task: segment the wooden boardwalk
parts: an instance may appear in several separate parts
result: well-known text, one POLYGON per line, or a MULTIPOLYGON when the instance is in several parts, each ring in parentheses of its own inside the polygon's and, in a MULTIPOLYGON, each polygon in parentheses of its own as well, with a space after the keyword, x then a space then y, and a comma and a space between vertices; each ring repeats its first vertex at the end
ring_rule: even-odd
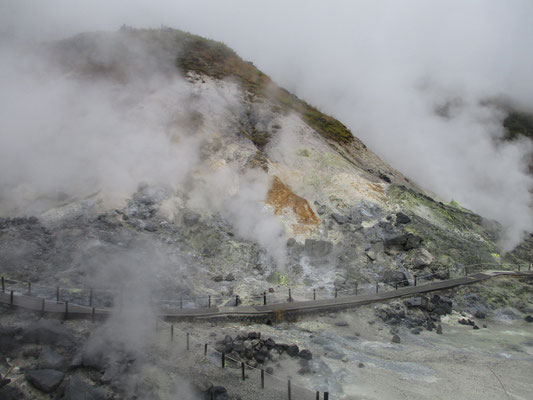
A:
MULTIPOLYGON (((327 311, 333 311, 386 301, 397 298, 422 294, 480 282, 491 278, 503 276, 524 277, 533 277, 533 271, 516 272, 512 271, 487 271, 459 278, 433 282, 415 286, 410 286, 372 294, 352 295, 329 299, 287 302, 264 305, 226 307, 218 306, 200 308, 168 309, 161 309, 157 312, 159 317, 172 320, 199 318, 219 318, 226 317, 237 318, 260 317, 270 317, 280 313, 305 313, 327 311)), ((6 289, 5 293, 0 291, 0 304, 6 304, 49 315, 63 316, 67 318, 102 318, 113 314, 114 308, 97 308, 65 302, 48 300, 41 298, 13 293, 6 289)))

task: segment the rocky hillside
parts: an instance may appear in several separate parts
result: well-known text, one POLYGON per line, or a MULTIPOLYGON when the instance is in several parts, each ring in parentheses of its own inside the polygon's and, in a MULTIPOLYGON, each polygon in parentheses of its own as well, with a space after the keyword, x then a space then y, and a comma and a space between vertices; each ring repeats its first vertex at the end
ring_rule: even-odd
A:
POLYGON ((170 293, 201 294, 222 295, 260 293, 269 285, 284 284, 306 287, 352 287, 356 283, 413 278, 414 274, 433 273, 438 279, 463 272, 466 265, 492 263, 498 268, 507 268, 508 263, 530 263, 533 252, 533 237, 529 236, 515 251, 501 255, 498 244, 503 234, 498 223, 475 214, 455 203, 445 204, 382 161, 340 122, 279 87, 251 63, 243 60, 224 44, 172 29, 140 30, 125 27, 115 33, 88 33, 45 45, 39 51, 63 78, 82 84, 110 87, 114 102, 128 111, 125 116, 137 124, 136 115, 157 119, 159 110, 166 109, 171 117, 161 122, 170 147, 178 151, 169 155, 169 162, 185 160, 161 179, 157 176, 138 176, 137 189, 122 192, 110 203, 104 187, 83 187, 81 191, 51 196, 39 192, 25 196, 30 208, 2 207, 4 217, 0 222, 0 264, 3 272, 16 279, 28 279, 51 284, 59 279, 67 284, 88 285, 142 279, 170 293))

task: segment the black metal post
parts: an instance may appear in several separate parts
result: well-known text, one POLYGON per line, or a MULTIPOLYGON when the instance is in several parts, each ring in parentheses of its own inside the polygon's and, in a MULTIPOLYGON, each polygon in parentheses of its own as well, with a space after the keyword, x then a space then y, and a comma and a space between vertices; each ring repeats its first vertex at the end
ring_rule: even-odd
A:
POLYGON ((91 317, 92 321, 93 324, 95 321, 95 309, 96 308, 92 307, 91 317))
POLYGON ((291 288, 288 289, 289 295, 289 302, 293 301, 292 300, 291 288))
POLYGON ((5 279, 3 275, 1 278, 2 290, 2 292, 5 293, 5 279))
POLYGON ((93 305, 93 289, 91 288, 89 292, 89 306, 92 307, 93 305))
POLYGON ((45 311, 45 300, 43 297, 41 307, 41 317, 44 317, 45 311))
POLYGON ((13 295, 13 290, 11 290, 10 293, 10 305, 13 305, 14 300, 13 295))
POLYGON ((414 286, 417 286, 417 275, 414 275, 414 286))
POLYGON ((190 350, 190 341, 189 334, 187 331, 186 336, 186 346, 187 350, 190 350))
POLYGON ((320 393, 318 390, 316 393, 316 400, 320 400, 320 393))
POLYGON ((313 289, 313 300, 316 300, 316 289, 313 289))
POLYGON ((65 302, 65 319, 68 319, 68 303, 70 302, 66 301, 65 302))
POLYGON ((520 272, 521 268, 520 264, 518 264, 518 272, 520 272))
POLYGON ((335 288, 335 298, 339 297, 338 296, 338 290, 339 289, 335 288))
POLYGON ((399 289, 398 288, 398 282, 395 282, 395 290, 399 289))
POLYGON ((243 362, 241 362, 242 379, 244 382, 245 380, 245 363, 243 362))
POLYGON ((379 291, 379 282, 377 282, 376 285, 376 293, 380 292, 379 291))
POLYGON ((172 323, 171 325, 171 341, 175 340, 174 339, 174 327, 172 323))
POLYGON ((263 390, 265 386, 264 385, 264 369, 261 369, 261 387, 263 390))
POLYGON ((180 298, 180 309, 184 308, 183 307, 182 298, 180 298))
POLYGON ((263 294, 263 305, 267 305, 266 290, 263 294))
POLYGON ((204 345, 204 356, 205 356, 207 355, 207 351, 208 345, 206 342, 204 345))
POLYGON ((235 300, 235 306, 238 306, 239 304, 239 297, 240 296, 236 295, 235 300))
POLYGON ((289 378, 288 383, 288 400, 291 400, 291 381, 289 378))
POLYGON ((355 294, 357 297, 358 293, 358 284, 356 281, 355 288, 355 294))
POLYGON ((324 400, 329 400, 329 392, 324 392, 324 400))
POLYGON ((32 292, 31 289, 31 283, 32 282, 28 281, 28 293, 31 297, 32 292))
POLYGON ((56 287, 56 302, 59 302, 60 294, 60 288, 58 287, 56 287))
POLYGON ((208 300, 208 306, 210 309, 211 305, 211 295, 209 295, 208 300))
POLYGON ((222 368, 225 368, 225 353, 222 352, 221 355, 221 364, 222 368))

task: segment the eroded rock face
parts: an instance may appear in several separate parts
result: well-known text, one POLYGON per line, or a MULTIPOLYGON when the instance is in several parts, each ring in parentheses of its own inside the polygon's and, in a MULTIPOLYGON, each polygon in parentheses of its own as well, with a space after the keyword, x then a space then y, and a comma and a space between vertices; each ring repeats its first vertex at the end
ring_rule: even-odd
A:
POLYGON ((295 194, 290 187, 284 184, 278 177, 274 177, 272 184, 267 196, 266 203, 274 207, 275 214, 281 214, 286 211, 292 211, 296 219, 297 223, 293 225, 294 232, 305 232, 314 229, 320 223, 320 219, 316 215, 307 200, 295 194))

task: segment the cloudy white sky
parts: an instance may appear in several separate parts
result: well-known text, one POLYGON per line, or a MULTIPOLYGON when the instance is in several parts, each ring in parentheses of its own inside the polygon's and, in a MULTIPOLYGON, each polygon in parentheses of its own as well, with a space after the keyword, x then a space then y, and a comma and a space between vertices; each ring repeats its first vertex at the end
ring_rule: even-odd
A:
POLYGON ((175 0, 85 1, 59 0, 55 1, 1 0, 0 5, 0 29, 4 38, 40 40, 62 37, 86 30, 115 30, 123 24, 139 27, 175 27, 225 42, 244 58, 252 61, 281 85, 343 121, 372 149, 398 169, 445 200, 454 199, 484 215, 496 218, 512 229, 515 241, 523 230, 533 231, 533 214, 530 209, 532 179, 525 174, 523 156, 532 148, 525 143, 497 147, 493 139, 503 133, 500 126, 503 114, 479 103, 496 97, 505 98, 526 109, 533 109, 533 23, 533 2, 529 0, 385 1, 183 1, 175 0), (436 116, 434 109, 450 103, 449 118, 436 116))

